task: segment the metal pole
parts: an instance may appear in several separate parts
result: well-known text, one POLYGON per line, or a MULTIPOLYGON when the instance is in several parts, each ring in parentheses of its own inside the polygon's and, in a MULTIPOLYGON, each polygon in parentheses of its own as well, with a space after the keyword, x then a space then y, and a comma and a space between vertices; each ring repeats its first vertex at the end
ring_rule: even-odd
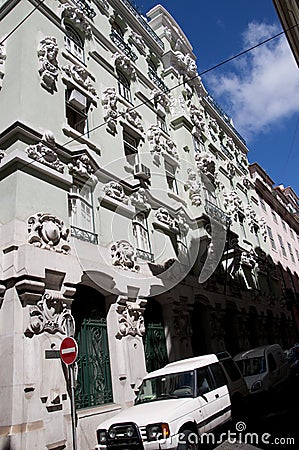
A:
MULTIPOLYGON (((68 366, 68 371, 70 386, 70 394, 71 408, 72 430, 73 450, 77 450, 77 445, 76 424, 76 415, 75 394, 75 390, 74 369, 74 364, 72 364, 68 366)), ((71 332, 71 327, 70 320, 67 320, 67 335, 70 336, 71 332)))
POLYGON ((71 403, 71 408, 72 428, 73 448, 73 450, 77 450, 77 446, 76 425, 76 415, 75 396, 75 392, 74 371, 74 364, 69 365, 69 371, 70 389, 71 399, 70 397, 71 403))

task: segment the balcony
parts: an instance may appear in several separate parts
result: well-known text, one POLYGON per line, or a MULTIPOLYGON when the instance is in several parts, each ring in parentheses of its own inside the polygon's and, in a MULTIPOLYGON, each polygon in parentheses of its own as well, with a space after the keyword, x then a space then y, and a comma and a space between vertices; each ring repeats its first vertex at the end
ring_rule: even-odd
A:
POLYGON ((136 256, 139 258, 152 263, 154 262, 154 255, 151 253, 137 248, 136 251, 136 256))
POLYGON ((85 1, 87 0, 73 0, 73 4, 74 2, 80 10, 90 19, 92 19, 95 17, 96 13, 94 9, 85 1))
POLYGON ((137 11, 135 3, 131 0, 121 0, 122 2, 125 6, 144 28, 147 32, 156 42, 164 51, 164 45, 162 41, 152 29, 148 24, 141 14, 137 11))
POLYGON ((149 77, 159 89, 165 93, 169 93, 169 89, 162 80, 157 74, 153 68, 149 66, 148 69, 148 75, 149 77))
POLYGON ((206 98, 207 100, 210 104, 218 113, 226 123, 233 131, 242 142, 246 145, 246 141, 244 139, 237 131, 232 124, 231 121, 230 117, 225 113, 223 109, 215 100, 211 95, 208 95, 206 98))
POLYGON ((132 50, 131 48, 122 38, 115 30, 112 30, 111 34, 110 32, 110 37, 113 43, 129 58, 135 63, 138 57, 137 56, 132 50))
POLYGON ((230 152, 225 146, 221 145, 221 151, 231 160, 233 160, 234 157, 233 156, 230 152))
POLYGON ((98 238, 97 234, 94 233, 86 230, 84 230, 74 226, 71 226, 71 236, 77 239, 97 245, 98 243, 98 238))
POLYGON ((206 199, 204 208, 208 216, 225 226, 228 226, 230 219, 225 213, 225 212, 216 205, 206 199))

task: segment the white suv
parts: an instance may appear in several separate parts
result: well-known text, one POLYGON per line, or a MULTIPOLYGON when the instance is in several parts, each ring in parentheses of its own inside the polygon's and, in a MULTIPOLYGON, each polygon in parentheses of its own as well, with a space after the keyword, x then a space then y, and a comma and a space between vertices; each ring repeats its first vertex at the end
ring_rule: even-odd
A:
POLYGON ((216 355, 212 354, 170 363, 163 368, 148 374, 143 380, 133 407, 125 410, 108 420, 100 424, 97 431, 98 450, 145 450, 170 449, 175 450, 198 449, 198 435, 204 432, 209 432, 231 419, 231 406, 229 394, 222 368, 216 355))

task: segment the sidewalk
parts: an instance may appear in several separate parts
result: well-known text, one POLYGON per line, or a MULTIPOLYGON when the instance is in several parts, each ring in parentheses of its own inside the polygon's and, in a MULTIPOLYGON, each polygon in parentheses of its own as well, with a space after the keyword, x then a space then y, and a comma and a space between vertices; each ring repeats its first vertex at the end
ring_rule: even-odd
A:
POLYGON ((249 444, 230 443, 226 441, 213 449, 222 450, 260 450, 259 448, 249 444))

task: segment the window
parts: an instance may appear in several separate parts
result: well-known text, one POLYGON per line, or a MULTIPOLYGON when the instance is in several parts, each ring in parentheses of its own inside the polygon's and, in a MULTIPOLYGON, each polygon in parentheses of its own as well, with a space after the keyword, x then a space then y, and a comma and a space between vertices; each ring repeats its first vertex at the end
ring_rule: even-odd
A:
POLYGON ((292 229, 290 227, 290 234, 293 240, 295 240, 295 237, 292 229))
POLYGON ((65 29, 65 33, 64 40, 65 48, 74 56, 82 62, 84 62, 84 42, 80 35, 73 28, 66 24, 65 29))
POLYGON ((266 205, 264 199, 260 198, 260 204, 263 210, 266 211, 266 205))
POLYGON ((283 241, 281 236, 279 235, 278 234, 279 243, 281 248, 282 254, 285 258, 287 256, 286 253, 283 241))
POLYGON ((118 77, 118 89, 119 95, 126 99, 128 102, 132 103, 132 99, 131 95, 130 84, 129 80, 127 78, 122 72, 118 71, 117 73, 118 77))
POLYGON ((289 252, 291 257, 292 262, 296 263, 295 262, 295 260, 292 248, 290 244, 291 243, 287 243, 289 252))
POLYGON ((163 116, 157 115, 157 124, 164 132, 168 133, 165 117, 163 116))
POLYGON ((273 219, 276 224, 279 223, 277 221, 277 217, 275 212, 273 211, 272 210, 272 215, 273 219))
POLYGON ((90 104, 89 100, 80 92, 75 89, 69 88, 66 91, 66 117, 68 125, 77 131, 81 134, 88 134, 88 117, 87 115, 90 104))
POLYGON ((126 157, 127 161, 131 164, 134 165, 138 162, 137 160, 138 148, 139 140, 126 131, 123 131, 123 136, 124 150, 126 157))
POLYGON ((221 387, 227 384, 227 381, 224 373, 222 368, 219 363, 215 363, 210 366, 211 371, 217 388, 220 387, 221 387))
POLYGON ((296 252, 298 263, 299 261, 299 252, 296 248, 296 252))
POLYGON ((205 149, 203 141, 201 139, 194 137, 193 136, 193 140, 195 152, 199 153, 204 151, 205 149))
POLYGON ((138 249, 148 253, 151 251, 150 246, 148 227, 146 217, 144 213, 139 213, 134 217, 133 222, 133 233, 135 238, 137 250, 138 249))
POLYGON ((213 390, 213 382, 209 371, 207 367, 202 367, 204 368, 197 369, 197 396, 203 395, 213 390))
POLYGON ((165 169, 166 179, 169 190, 177 194, 178 192, 177 184, 175 176, 175 168, 171 164, 166 161, 165 162, 165 169))
POLYGON ((241 377, 241 375, 236 365, 233 360, 227 359, 223 360, 222 359, 221 363, 227 373, 229 377, 232 382, 239 380, 241 377))
POLYGON ((269 372, 273 372, 277 369, 277 365, 273 356, 271 353, 269 353, 267 359, 269 372))
POLYGON ((86 185, 82 186, 79 184, 74 184, 71 188, 69 196, 70 204, 70 217, 71 225, 82 230, 93 232, 94 230, 93 212, 92 197, 92 191, 90 186, 86 185))
POLYGON ((270 227, 268 225, 267 227, 268 235, 270 240, 272 249, 276 250, 276 247, 272 231, 270 227))
POLYGON ((117 34, 117 35, 123 39, 124 35, 124 31, 120 25, 115 21, 114 21, 111 26, 112 32, 117 34))
POLYGON ((286 225, 284 221, 283 220, 282 218, 281 221, 284 231, 288 231, 286 229, 286 225))

